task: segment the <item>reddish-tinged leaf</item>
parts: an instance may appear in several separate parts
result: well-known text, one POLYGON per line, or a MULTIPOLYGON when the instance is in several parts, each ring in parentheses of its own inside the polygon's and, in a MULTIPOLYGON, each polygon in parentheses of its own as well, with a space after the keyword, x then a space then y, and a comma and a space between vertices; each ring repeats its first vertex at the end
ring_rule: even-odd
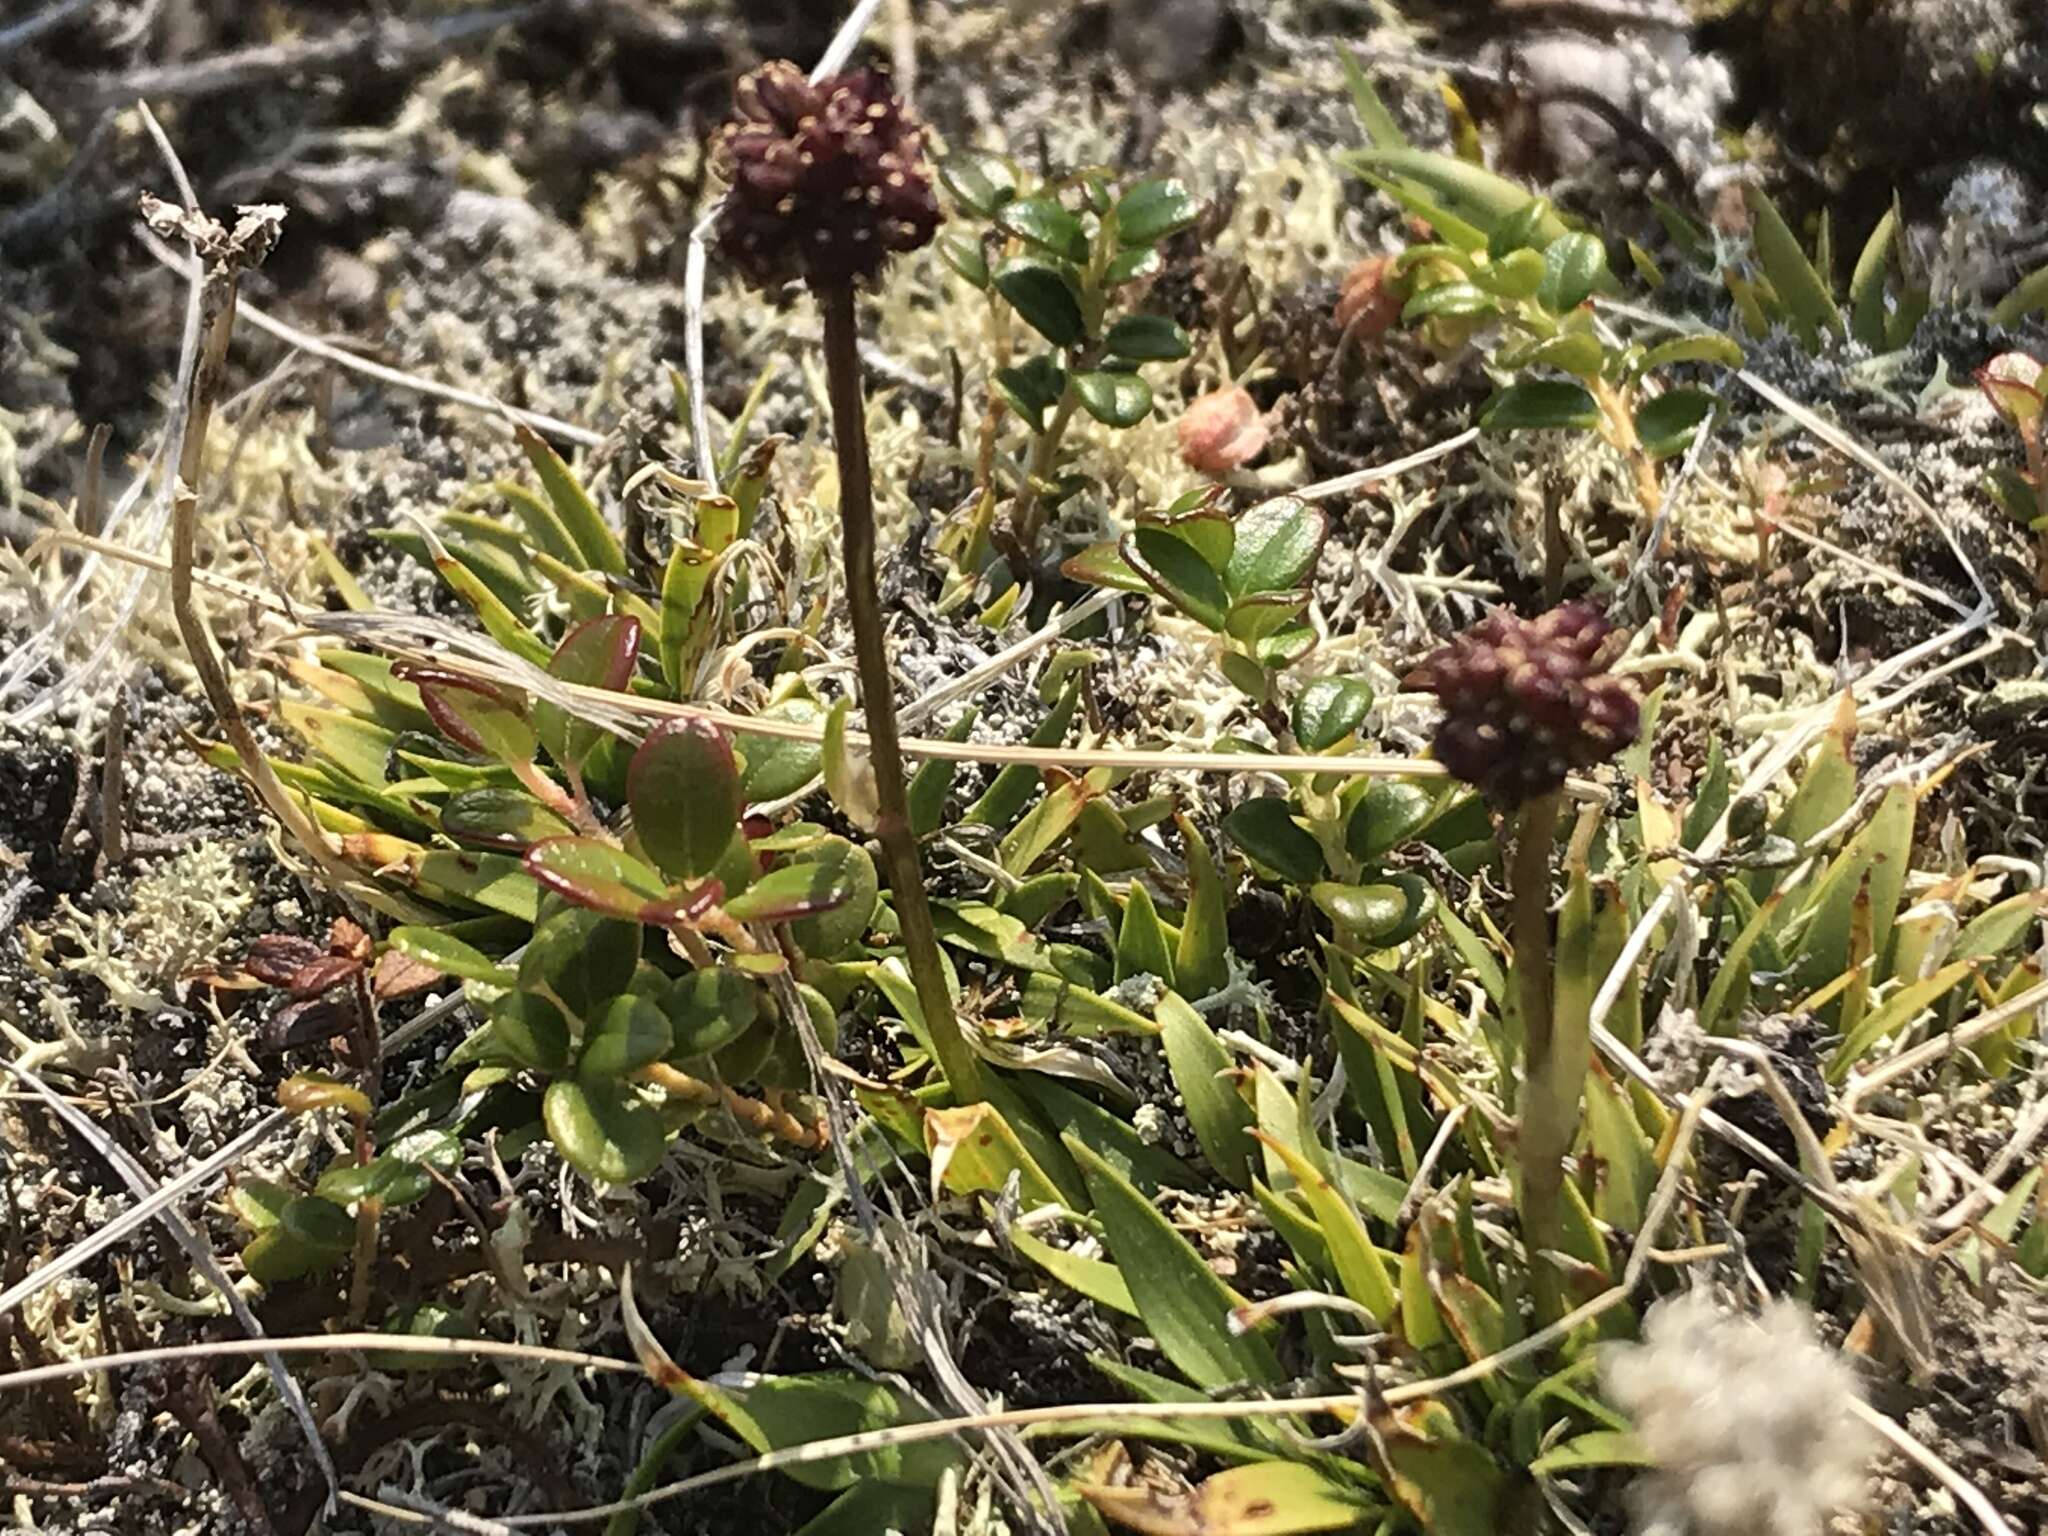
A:
POLYGON ((248 973, 270 986, 285 988, 302 969, 327 955, 325 947, 305 937, 285 934, 265 934, 252 941, 243 967, 248 973))
MULTIPOLYGON (((640 621, 631 615, 608 614, 589 619, 570 630, 554 653, 546 670, 555 678, 580 686, 624 693, 630 686, 637 663, 642 635, 640 621)), ((541 699, 533 707, 543 746, 558 763, 582 763, 602 735, 598 727, 585 722, 568 710, 541 699)))
POLYGON ((634 755, 628 774, 627 794, 640 844, 666 874, 676 878, 697 878, 710 873, 718 864, 738 828, 743 802, 740 779, 730 740, 721 728, 699 718, 666 720, 651 732, 634 755))
POLYGON ((663 922, 676 913, 683 893, 670 888, 654 869, 616 847, 592 838, 556 837, 535 844, 525 855, 524 865, 539 883, 575 904, 622 920, 663 922))

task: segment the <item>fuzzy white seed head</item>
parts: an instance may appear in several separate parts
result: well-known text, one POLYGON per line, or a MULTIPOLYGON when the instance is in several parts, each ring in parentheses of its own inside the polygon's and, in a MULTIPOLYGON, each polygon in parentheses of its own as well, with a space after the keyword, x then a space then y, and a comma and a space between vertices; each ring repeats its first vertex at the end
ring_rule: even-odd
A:
POLYGON ((1725 1310, 1702 1291, 1658 1303, 1646 1317, 1641 1344, 1612 1347, 1602 1359, 1602 1378, 1614 1402, 1630 1415, 1657 1468, 1636 1487, 1638 1531, 1703 1536, 1819 1536, 1832 1513, 1862 1503, 1873 1439, 1848 1406, 1859 1390, 1852 1368, 1816 1339, 1807 1313, 1795 1303, 1779 1300, 1755 1317, 1725 1310))

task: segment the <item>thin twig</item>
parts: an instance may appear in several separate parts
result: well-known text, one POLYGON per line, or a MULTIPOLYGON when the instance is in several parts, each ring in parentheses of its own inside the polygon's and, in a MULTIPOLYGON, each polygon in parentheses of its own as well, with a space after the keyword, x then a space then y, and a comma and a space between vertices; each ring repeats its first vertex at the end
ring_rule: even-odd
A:
POLYGON ((0 31, 0 63, 45 33, 53 30, 76 18, 91 7, 95 0, 56 0, 52 5, 0 31))

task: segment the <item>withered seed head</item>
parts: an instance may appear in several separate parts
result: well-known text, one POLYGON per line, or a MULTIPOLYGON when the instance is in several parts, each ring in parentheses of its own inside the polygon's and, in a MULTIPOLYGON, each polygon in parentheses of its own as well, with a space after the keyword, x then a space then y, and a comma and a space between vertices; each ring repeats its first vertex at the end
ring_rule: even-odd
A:
POLYGON ((1427 657, 1405 683, 1436 694, 1445 711, 1434 738, 1436 757, 1456 776, 1480 788, 1498 806, 1508 810, 1561 787, 1568 773, 1609 759, 1633 741, 1640 723, 1640 704, 1631 684, 1609 672, 1621 634, 1589 606, 1570 602, 1529 621, 1501 609, 1427 657))
POLYGON ((811 83, 795 64, 776 60, 741 78, 735 88, 735 115, 720 130, 714 145, 715 164, 732 189, 717 226, 719 249, 753 283, 766 287, 801 278, 816 286, 832 286, 874 278, 890 254, 915 250, 929 242, 942 219, 923 155, 922 128, 876 69, 861 69, 811 83))

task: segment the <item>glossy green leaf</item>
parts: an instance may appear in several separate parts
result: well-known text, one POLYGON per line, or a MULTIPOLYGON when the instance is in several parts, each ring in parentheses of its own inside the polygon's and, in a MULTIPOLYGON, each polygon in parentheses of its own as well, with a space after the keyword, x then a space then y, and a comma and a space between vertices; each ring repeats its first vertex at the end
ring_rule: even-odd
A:
POLYGON ((1154 1009, 1171 1074, 1203 1153, 1219 1177, 1239 1190, 1249 1190, 1254 1175, 1253 1112, 1236 1086, 1235 1064, 1206 1020, 1179 996, 1168 992, 1154 1009))
MULTIPOLYGON (((819 773, 823 748, 817 739, 764 735, 739 731, 735 742, 746 761, 741 783, 747 800, 760 803, 780 799, 796 792, 819 773)), ((758 712, 763 719, 813 730, 821 730, 827 715, 824 706, 805 694, 794 694, 778 700, 758 712)))
POLYGON ((1019 365, 998 369, 995 375, 996 387, 1010 406, 1036 431, 1045 430, 1047 413, 1059 404, 1067 387, 1067 375, 1052 354, 1040 354, 1019 365))
POLYGON ((1129 428, 1144 420, 1152 412, 1153 394, 1149 385, 1138 374, 1109 371, 1091 371, 1074 375, 1072 381, 1075 392, 1085 410, 1097 420, 1115 428, 1129 428))
POLYGON ((1049 194, 1005 201, 994 215, 995 225, 1006 233, 1061 258, 1077 259, 1084 253, 1086 241, 1080 219, 1061 205, 1058 199, 1049 194))
POLYGON ((1225 628, 1229 598, 1221 575, 1206 562, 1189 543, 1156 526, 1140 525, 1124 537, 1121 548, 1124 560, 1144 578, 1158 594, 1202 625, 1219 632, 1225 628))
POLYGON ((633 756, 627 777, 627 796, 639 842, 665 873, 676 879, 698 879, 715 869, 737 830, 743 804, 740 778, 730 739, 720 727, 697 717, 662 720, 647 736, 633 756))
POLYGON ((1583 232, 1568 232, 1551 241, 1544 251, 1545 272, 1536 296, 1539 303, 1554 313, 1561 314, 1577 308, 1599 287, 1608 270, 1605 246, 1597 236, 1583 232))
POLYGON ((356 1235, 356 1222, 341 1206, 323 1197, 314 1195, 296 1198, 284 1207, 279 1216, 276 1230, 291 1241, 320 1253, 337 1255, 349 1252, 353 1247, 356 1235))
POLYGON ((1364 885, 1320 882, 1310 888, 1311 899, 1337 924, 1340 934, 1352 941, 1387 946, 1401 943, 1419 931, 1435 910, 1435 894, 1424 881, 1414 875, 1394 874, 1382 882, 1364 885))
POLYGON ((1016 195, 1017 175, 1014 167, 1000 155, 979 151, 967 151, 949 156, 937 167, 940 180, 950 194, 972 212, 984 218, 989 218, 1016 195))
POLYGON ((941 258, 953 271, 978 290, 985 290, 990 286, 991 274, 981 242, 969 236, 947 233, 939 236, 934 245, 941 258))
POLYGON ((1703 332, 1672 339, 1649 348, 1644 355, 1640 368, 1645 373, 1658 368, 1685 362, 1705 362, 1733 369, 1743 366, 1745 355, 1740 345, 1731 338, 1717 332, 1703 332))
POLYGON ((617 996, 592 1020, 577 1062, 577 1074, 586 1080, 622 1077, 670 1054, 673 1034, 667 1016, 652 999, 635 994, 617 996))
POLYGON ((1296 822, 1293 804, 1281 796, 1260 796, 1241 802, 1226 815, 1222 824, 1225 834, 1254 860, 1291 882, 1303 885, 1320 879, 1328 872, 1320 843, 1296 822))
POLYGON ((1028 324, 1056 348, 1073 347, 1084 338, 1084 324, 1079 299, 1070 280, 1057 268, 1025 258, 1014 258, 1001 264, 992 278, 995 287, 1028 324))
POLYGON ((552 1001, 531 992, 514 992, 499 1001, 490 1011, 492 1041, 522 1065, 551 1075, 566 1070, 570 1060, 570 1032, 567 1020, 552 1001))
POLYGON ((1375 700, 1374 690, 1366 679, 1354 677, 1325 677, 1308 682, 1296 696, 1291 713, 1291 728, 1302 750, 1316 754, 1333 749, 1360 729, 1375 700))
POLYGON ((1645 451, 1653 458, 1660 459, 1682 453, 1689 447, 1700 426, 1712 415, 1717 398, 1702 390, 1682 388, 1667 391, 1643 403, 1636 411, 1635 423, 1645 451))
POLYGON ((590 1081, 564 1077, 549 1084, 542 1101, 543 1122, 552 1141, 570 1165, 592 1181, 619 1184, 632 1183, 649 1174, 663 1160, 667 1137, 659 1114, 625 1082, 614 1080, 590 1081))
POLYGON ((434 928, 418 926, 401 926, 390 930, 388 940, 392 948, 449 976, 506 988, 516 983, 516 973, 494 961, 460 939, 434 928))
POLYGON ((1278 1386, 1287 1376, 1268 1343, 1256 1333, 1233 1334, 1228 1318, 1243 1302, 1152 1204, 1080 1139, 1070 1135, 1062 1140, 1085 1177, 1111 1256, 1123 1274, 1146 1277, 1132 1294, 1146 1326, 1170 1363, 1197 1386, 1212 1391, 1249 1382, 1278 1386))
POLYGON ((1234 544, 1223 574, 1225 588, 1233 598, 1298 589, 1312 576, 1329 528, 1327 514, 1294 497, 1278 497, 1253 507, 1236 520, 1234 544))
POLYGON ((1436 317, 1462 318, 1496 313, 1500 307, 1498 297, 1470 281, 1452 281, 1438 284, 1415 292, 1403 306, 1402 318, 1405 323, 1436 317))
POLYGON ((1479 420, 1481 427, 1494 431, 1557 429, 1588 430, 1600 424, 1600 410, 1589 391, 1579 384, 1551 380, 1530 380, 1507 386, 1497 391, 1481 410, 1479 420))
POLYGON ((1354 803, 1346 824, 1346 850, 1361 862, 1374 863, 1400 845, 1418 835, 1435 817, 1440 799, 1438 793, 1409 780, 1375 778, 1354 803))
POLYGON ((1150 594, 1154 589, 1123 557, 1119 540, 1111 539, 1092 544, 1062 562, 1061 573, 1070 579, 1090 585, 1124 591, 1150 594))
POLYGON ((551 898, 549 911, 537 925, 518 963, 518 985, 528 990, 548 989, 578 1017, 588 1017, 631 985, 642 954, 642 928, 637 920, 623 921, 551 898))
POLYGON ((652 867, 609 844, 593 838, 565 837, 538 842, 526 855, 525 867, 543 886, 576 905, 629 922, 665 922, 689 905, 682 892, 671 890, 652 867))
POLYGON ((1116 206, 1118 240, 1126 247, 1152 246, 1192 224, 1200 212, 1200 203, 1178 177, 1141 181, 1122 196, 1116 206))
POLYGON ((1111 355, 1133 362, 1176 361, 1191 355, 1192 344, 1187 332, 1168 316, 1152 314, 1139 314, 1121 317, 1110 326, 1104 338, 1105 346, 1111 355))

